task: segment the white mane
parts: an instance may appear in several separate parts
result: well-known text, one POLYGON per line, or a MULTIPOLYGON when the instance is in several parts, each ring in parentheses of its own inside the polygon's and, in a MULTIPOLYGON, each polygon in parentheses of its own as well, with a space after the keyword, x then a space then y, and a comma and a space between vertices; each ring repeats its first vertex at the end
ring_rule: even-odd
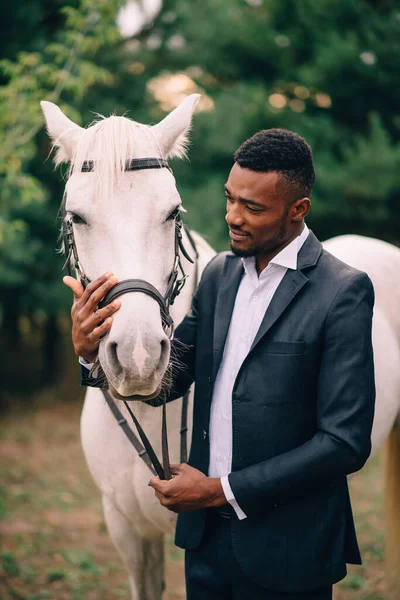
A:
MULTIPOLYGON (((81 172, 84 161, 93 161, 93 174, 96 190, 105 193, 110 193, 114 186, 118 186, 125 169, 126 162, 133 158, 142 158, 151 156, 164 158, 160 145, 150 126, 138 123, 125 117, 111 116, 107 118, 100 115, 98 119, 87 128, 83 129, 76 145, 75 150, 69 165, 68 176, 70 176, 75 172, 81 172)), ((69 160, 58 138, 53 145, 57 148, 55 159, 56 166, 69 160)))

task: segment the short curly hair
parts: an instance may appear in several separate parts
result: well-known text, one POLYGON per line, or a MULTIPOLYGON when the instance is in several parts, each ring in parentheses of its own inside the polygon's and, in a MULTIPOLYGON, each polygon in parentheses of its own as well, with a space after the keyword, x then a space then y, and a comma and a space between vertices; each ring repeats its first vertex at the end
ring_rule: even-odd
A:
POLYGON ((315 179, 315 173, 313 164, 311 147, 301 136, 289 130, 277 128, 260 131, 244 142, 235 153, 234 158, 241 168, 245 168, 258 172, 270 172, 275 171, 281 174, 282 180, 292 191, 297 199, 310 196, 315 179))

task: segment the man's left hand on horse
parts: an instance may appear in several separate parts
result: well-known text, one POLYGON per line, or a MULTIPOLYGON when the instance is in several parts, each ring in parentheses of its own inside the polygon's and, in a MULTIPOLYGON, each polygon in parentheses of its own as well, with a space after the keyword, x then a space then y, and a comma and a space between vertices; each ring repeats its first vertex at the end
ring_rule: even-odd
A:
POLYGON ((171 480, 160 480, 159 477, 153 477, 148 484, 155 490, 155 494, 161 505, 172 511, 177 513, 197 510, 210 507, 221 506, 227 502, 223 490, 220 479, 208 477, 198 470, 186 464, 171 465, 171 472, 173 476, 171 480))

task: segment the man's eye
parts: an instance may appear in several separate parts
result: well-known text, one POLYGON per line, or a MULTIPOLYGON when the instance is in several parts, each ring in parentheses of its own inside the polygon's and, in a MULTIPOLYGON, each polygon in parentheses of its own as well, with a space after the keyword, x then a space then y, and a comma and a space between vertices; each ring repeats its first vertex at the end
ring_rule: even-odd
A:
POLYGON ((176 219, 179 214, 180 210, 180 207, 176 207, 167 218, 166 220, 168 221, 176 219))
POLYGON ((86 224, 86 222, 83 218, 78 215, 74 213, 71 213, 70 216, 72 223, 77 224, 86 224))
POLYGON ((258 213, 262 212, 262 210, 251 207, 248 204, 246 207, 249 212, 254 213, 258 213))

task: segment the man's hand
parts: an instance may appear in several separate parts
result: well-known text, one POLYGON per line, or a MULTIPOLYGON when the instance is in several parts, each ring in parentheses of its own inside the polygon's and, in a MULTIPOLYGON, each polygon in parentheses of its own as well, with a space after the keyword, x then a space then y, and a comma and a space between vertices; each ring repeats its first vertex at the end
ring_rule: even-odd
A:
POLYGON ((63 277, 63 282, 73 291, 74 297, 71 313, 72 321, 72 337, 75 353, 89 362, 93 362, 97 356, 99 343, 102 337, 110 330, 112 323, 112 314, 116 312, 120 306, 120 301, 117 299, 107 306, 101 309, 97 309, 98 304, 106 294, 118 281, 116 277, 112 273, 108 272, 92 282, 84 289, 80 282, 69 276, 63 277))
POLYGON ((223 490, 221 483, 219 478, 210 478, 206 476, 198 470, 186 464, 171 465, 172 479, 168 481, 160 480, 159 477, 154 477, 150 480, 149 485, 154 488, 156 496, 162 505, 172 511, 177 513, 197 510, 209 507, 221 506, 227 502, 223 490))

